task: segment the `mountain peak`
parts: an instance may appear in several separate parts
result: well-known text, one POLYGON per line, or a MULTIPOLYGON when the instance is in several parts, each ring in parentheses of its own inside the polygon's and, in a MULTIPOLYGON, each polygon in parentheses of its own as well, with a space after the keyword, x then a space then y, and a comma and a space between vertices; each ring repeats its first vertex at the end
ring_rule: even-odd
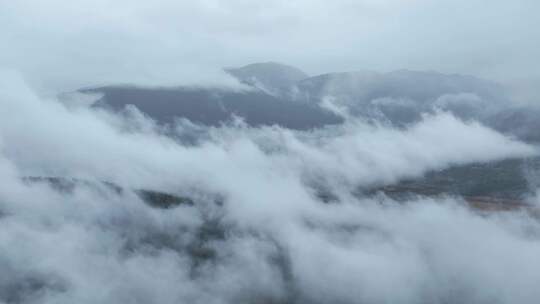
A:
POLYGON ((226 68, 225 71, 241 81, 250 85, 257 87, 266 91, 278 91, 281 89, 289 87, 298 81, 309 77, 305 72, 295 67, 275 62, 263 62, 261 63, 253 63, 237 68, 226 68))

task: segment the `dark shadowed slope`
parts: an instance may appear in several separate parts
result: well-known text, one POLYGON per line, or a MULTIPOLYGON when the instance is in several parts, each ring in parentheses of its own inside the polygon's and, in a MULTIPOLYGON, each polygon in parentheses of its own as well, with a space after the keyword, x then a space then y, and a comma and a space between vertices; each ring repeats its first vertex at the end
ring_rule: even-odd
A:
POLYGON ((146 114, 161 123, 170 123, 176 118, 186 118, 194 122, 209 125, 218 125, 231 119, 233 115, 245 118, 246 122, 251 126, 270 125, 278 125, 295 129, 307 129, 321 126, 327 124, 341 123, 341 119, 333 114, 322 109, 316 105, 300 104, 282 100, 257 90, 252 91, 238 92, 214 89, 172 88, 155 88, 115 87, 110 86, 92 89, 84 92, 99 92, 103 94, 103 98, 97 104, 110 106, 113 110, 121 110, 127 105, 133 105, 146 114))
POLYGON ((520 139, 530 142, 540 143, 540 107, 526 106, 516 107, 501 111, 492 116, 485 123, 502 132, 511 134, 520 139))
POLYGON ((446 194, 467 197, 478 197, 489 198, 494 201, 505 200, 520 201, 533 196, 538 186, 540 170, 540 158, 530 158, 528 159, 510 159, 494 162, 456 166, 442 170, 432 171, 420 178, 404 180, 392 185, 376 188, 396 199, 406 198, 410 194, 430 196, 446 194))

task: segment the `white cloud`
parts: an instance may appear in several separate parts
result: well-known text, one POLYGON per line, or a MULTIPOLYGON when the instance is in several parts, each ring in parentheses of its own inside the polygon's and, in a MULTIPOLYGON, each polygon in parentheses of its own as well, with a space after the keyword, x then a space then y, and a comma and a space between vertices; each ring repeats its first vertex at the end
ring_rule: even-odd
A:
POLYGON ((441 200, 426 199, 402 205, 385 198, 378 200, 353 198, 345 191, 350 186, 392 181, 452 165, 534 155, 536 148, 509 139, 478 124, 463 122, 440 112, 405 130, 367 125, 354 120, 342 126, 304 133, 277 128, 255 129, 240 125, 207 130, 206 140, 195 146, 185 146, 145 128, 138 132, 120 127, 130 123, 122 118, 82 107, 66 108, 60 102, 38 98, 15 73, 3 73, 0 79, 0 99, 4 108, 0 118, 0 265, 3 275, 0 281, 0 300, 28 303, 64 303, 173 302, 214 303, 254 302, 264 299, 354 303, 360 300, 369 303, 391 302, 414 303, 429 301, 485 302, 497 297, 502 303, 535 303, 539 295, 535 283, 539 280, 537 266, 539 225, 537 220, 517 212, 501 215, 478 215, 466 209, 453 199, 441 200), (161 190, 182 194, 191 193, 197 199, 197 206, 163 210, 150 208, 129 190, 120 195, 105 186, 99 186, 101 181, 111 181, 123 186, 161 190), (97 184, 97 188, 80 186, 71 194, 61 194, 43 185, 21 184, 20 177, 28 175, 52 175, 80 177, 97 184), (341 204, 324 204, 312 195, 311 182, 322 178, 343 199, 341 204), (206 242, 201 241, 201 226, 210 219, 217 220, 224 234, 210 230, 206 242), (212 203, 216 194, 224 199, 224 206, 212 203), (192 254, 210 257, 209 261, 195 259, 192 254))
MULTIPOLYGON (((217 128, 178 125, 202 134, 197 145, 185 145, 161 134, 153 122, 133 111, 124 117, 85 107, 67 107, 55 98, 44 98, 40 95, 96 83, 135 82, 150 85, 176 84, 231 85, 231 80, 219 72, 218 67, 271 59, 298 64, 312 72, 358 68, 392 69, 407 64, 412 68, 433 68, 499 77, 501 73, 535 75, 521 69, 531 67, 537 48, 536 1, 482 3, 478 1, 266 1, 105 1, 21 1, 3 1, 0 5, 1 66, 13 69, 0 75, 0 303, 255 303, 262 301, 348 303, 449 303, 537 303, 539 296, 539 219, 523 211, 482 215, 465 207, 460 198, 419 198, 402 205, 385 197, 357 198, 349 193, 355 187, 389 183, 455 165, 537 155, 538 148, 508 138, 477 123, 461 121, 446 113, 436 113, 405 129, 370 125, 350 118, 345 124, 304 133, 275 127, 251 128, 239 123, 217 128), (196 198, 196 205, 164 210, 148 207, 130 188, 158 190, 196 198), (20 181, 25 176, 75 177, 90 183, 76 187, 71 194, 60 193, 43 184, 30 184, 20 181), (313 193, 313 186, 326 186, 342 199, 339 204, 324 204, 313 193), (104 181, 124 186, 124 193, 114 192, 104 181)), ((440 102, 453 102, 452 96, 445 96, 440 102)))

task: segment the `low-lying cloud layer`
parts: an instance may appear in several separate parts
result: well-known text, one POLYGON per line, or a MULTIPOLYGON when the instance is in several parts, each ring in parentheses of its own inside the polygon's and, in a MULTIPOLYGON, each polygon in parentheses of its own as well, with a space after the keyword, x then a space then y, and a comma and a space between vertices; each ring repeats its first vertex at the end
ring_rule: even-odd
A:
POLYGON ((470 210, 459 197, 418 198, 403 204, 382 195, 374 198, 352 195, 358 187, 387 184, 454 165, 536 156, 539 149, 504 136, 475 122, 464 122, 445 112, 425 116, 420 122, 403 129, 374 125, 351 119, 343 125, 303 132, 274 127, 251 128, 239 121, 220 127, 197 127, 183 123, 166 132, 135 110, 120 116, 101 110, 84 107, 67 108, 55 99, 42 99, 16 74, 3 72, 0 77, 0 211, 0 302, 11 303, 329 303, 536 303, 540 295, 536 284, 540 279, 540 224, 533 214, 518 210, 505 213, 485 213, 470 210), (129 189, 150 189, 192 198, 196 204, 161 210, 148 205, 129 189), (67 194, 43 183, 24 183, 27 176, 56 176, 86 181, 67 194), (340 203, 325 203, 317 193, 320 189, 332 191, 340 203), (195 130, 199 133, 197 142, 183 143, 180 134, 195 130), (107 182, 123 187, 124 191, 115 191, 107 182), (175 131, 179 137, 165 136, 175 131))

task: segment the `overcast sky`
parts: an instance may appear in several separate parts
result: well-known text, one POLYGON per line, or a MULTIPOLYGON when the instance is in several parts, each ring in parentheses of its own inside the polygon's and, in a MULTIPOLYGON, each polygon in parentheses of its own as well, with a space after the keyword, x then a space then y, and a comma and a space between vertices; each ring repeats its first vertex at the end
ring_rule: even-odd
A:
POLYGON ((164 84, 222 83, 228 81, 217 71, 224 66, 237 66, 259 61, 278 61, 296 66, 311 74, 335 71, 366 70, 386 71, 403 68, 440 71, 450 73, 466 73, 530 87, 540 78, 540 19, 538 15, 540 2, 535 0, 502 1, 458 0, 268 0, 264 1, 236 0, 221 1, 215 0, 189 1, 158 0, 153 1, 101 0, 0 0, 0 66, 17 70, 37 88, 58 90, 102 83, 121 82, 164 84))

